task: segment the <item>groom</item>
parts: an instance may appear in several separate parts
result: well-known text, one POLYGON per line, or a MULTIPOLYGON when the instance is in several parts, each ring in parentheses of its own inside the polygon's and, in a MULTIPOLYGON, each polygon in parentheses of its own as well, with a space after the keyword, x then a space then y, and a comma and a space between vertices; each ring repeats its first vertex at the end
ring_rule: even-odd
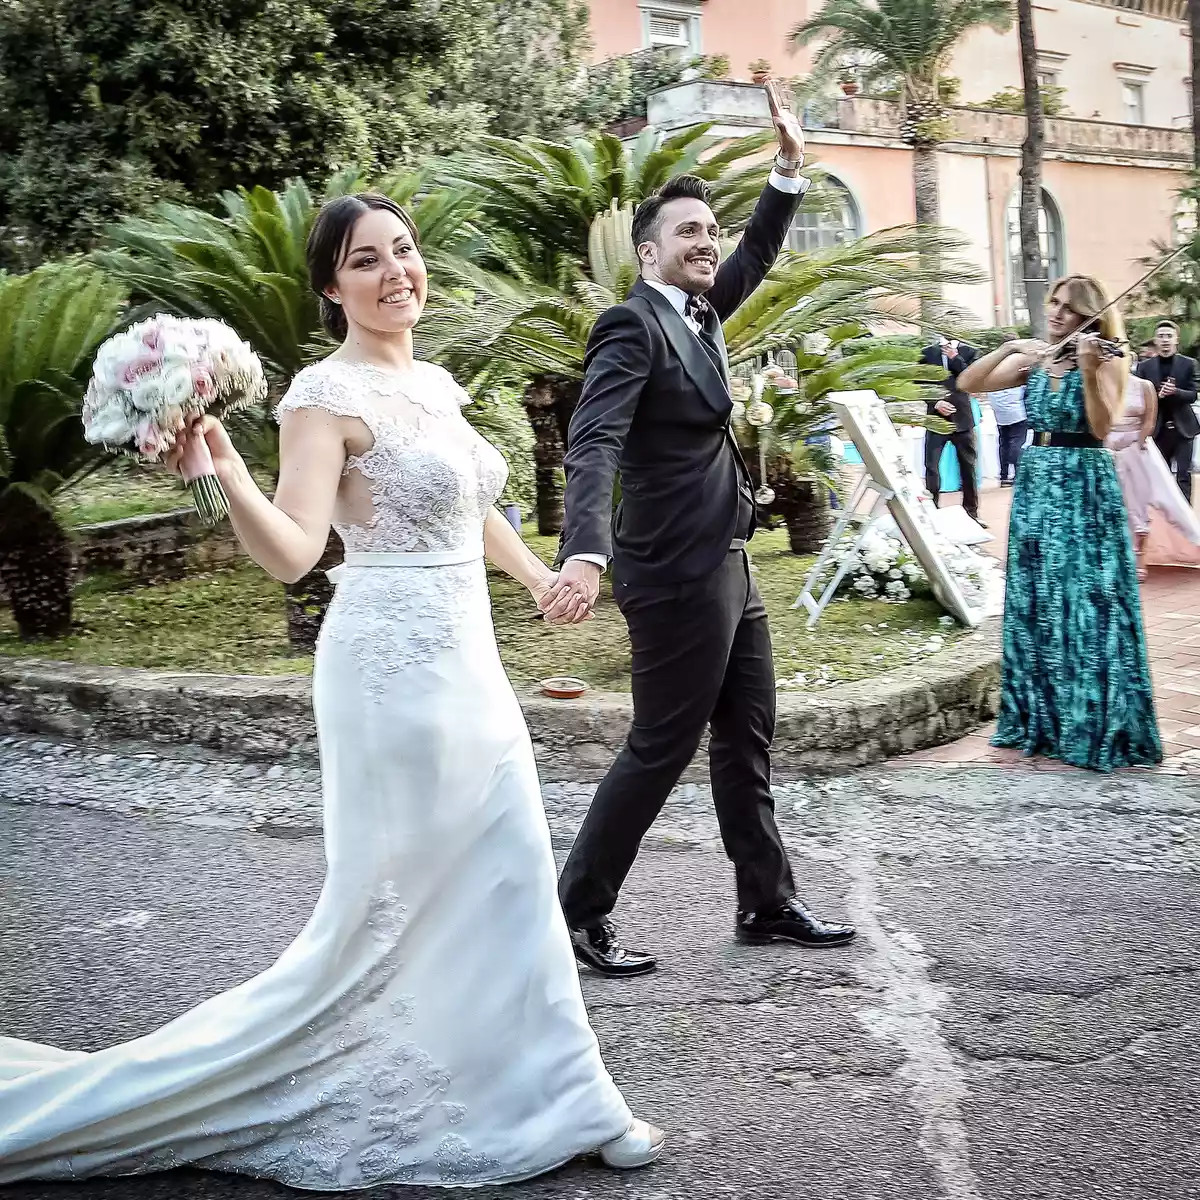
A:
POLYGON ((775 718, 775 681, 766 615, 744 549, 756 526, 751 480, 730 428, 732 404, 722 324, 762 282, 780 250, 808 182, 799 176, 805 144, 801 128, 769 82, 767 94, 780 148, 773 170, 739 245, 720 267, 719 231, 705 182, 691 176, 676 177, 638 207, 632 227, 641 276, 627 300, 600 315, 589 341, 582 394, 569 430, 560 577, 541 605, 549 621, 579 620, 596 604, 601 574, 612 557, 614 597, 628 625, 632 650, 633 725, 624 747, 601 784, 562 873, 560 895, 578 960, 607 975, 633 975, 655 970, 654 957, 624 947, 609 917, 643 838, 710 728, 709 761, 714 804, 726 851, 734 864, 738 898, 737 935, 750 943, 783 940, 814 946, 840 945, 854 938, 853 927, 823 922, 796 899, 790 866, 775 823, 769 758, 775 718), (620 470, 622 504, 612 518, 613 474, 620 470))

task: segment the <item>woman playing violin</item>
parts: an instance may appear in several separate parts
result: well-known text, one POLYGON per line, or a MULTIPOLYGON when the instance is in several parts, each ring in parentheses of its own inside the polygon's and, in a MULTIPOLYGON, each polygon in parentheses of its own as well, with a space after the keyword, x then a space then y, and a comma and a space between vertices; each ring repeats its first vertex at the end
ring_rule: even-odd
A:
POLYGON ((1129 367, 1122 319, 1097 279, 1076 274, 1053 284, 1047 303, 1048 328, 1057 350, 1037 340, 1012 341, 972 364, 959 378, 962 389, 976 394, 1026 384, 1026 408, 1035 439, 1018 468, 1011 508, 1004 622, 1001 708, 993 744, 1056 757, 1070 764, 1102 771, 1161 761, 1162 755, 1141 616, 1135 561, 1118 476, 1103 442, 1122 412, 1129 367))

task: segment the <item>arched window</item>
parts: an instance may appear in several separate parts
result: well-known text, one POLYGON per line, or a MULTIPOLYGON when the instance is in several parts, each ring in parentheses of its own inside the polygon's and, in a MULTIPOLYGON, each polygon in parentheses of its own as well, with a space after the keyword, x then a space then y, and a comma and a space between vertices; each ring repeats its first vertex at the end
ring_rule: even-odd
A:
MULTIPOLYGON (((1009 295, 1012 325, 1026 324, 1029 317, 1025 294, 1024 275, 1020 239, 1019 190, 1014 193, 1007 210, 1007 234, 1009 269, 1009 295)), ((1047 281, 1052 281, 1065 274, 1063 247, 1063 229, 1061 215, 1051 196, 1043 188, 1038 217, 1039 238, 1044 269, 1043 274, 1047 281)))
POLYGON ((833 204, 816 208, 802 207, 793 222, 788 239, 789 248, 794 251, 809 252, 837 245, 862 237, 861 217, 853 197, 848 189, 833 176, 827 176, 823 185, 824 190, 833 196, 833 204))
POLYGON ((1195 199, 1190 196, 1181 196, 1178 200, 1173 219, 1173 242, 1176 247, 1189 241, 1195 236, 1197 229, 1197 204, 1195 199))

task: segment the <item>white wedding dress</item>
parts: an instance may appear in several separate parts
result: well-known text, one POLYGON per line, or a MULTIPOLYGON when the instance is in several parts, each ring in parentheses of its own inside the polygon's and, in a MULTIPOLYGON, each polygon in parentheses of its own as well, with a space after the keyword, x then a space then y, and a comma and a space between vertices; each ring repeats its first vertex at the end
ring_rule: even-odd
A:
POLYGON ((313 407, 361 419, 375 439, 370 451, 349 463, 339 496, 338 530, 348 553, 317 648, 313 690, 323 772, 327 877, 311 920, 278 962, 262 974, 136 1041, 85 1054, 0 1037, 0 1182, 146 1173, 184 1165, 267 1177, 304 1190, 350 1190, 392 1183, 470 1185, 529 1178, 625 1134, 632 1116, 604 1066, 586 1015, 568 935, 556 895, 556 872, 528 732, 497 653, 482 555, 482 522, 505 484, 505 461, 458 412, 466 396, 441 368, 419 363, 411 376, 329 360, 300 372, 279 408, 313 407))

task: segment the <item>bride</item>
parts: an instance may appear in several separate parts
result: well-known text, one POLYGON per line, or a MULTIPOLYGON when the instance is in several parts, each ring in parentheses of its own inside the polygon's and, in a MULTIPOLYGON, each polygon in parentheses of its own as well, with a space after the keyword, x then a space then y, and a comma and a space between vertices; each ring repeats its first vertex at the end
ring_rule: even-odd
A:
POLYGON ((426 302, 427 277, 412 221, 385 197, 367 194, 332 200, 319 214, 308 245, 309 273, 327 327, 343 344, 325 360, 300 372, 279 407, 281 472, 274 504, 258 489, 220 424, 208 417, 181 440, 169 465, 177 466, 186 436, 205 437, 230 502, 232 523, 246 551, 277 579, 297 580, 317 563, 332 522, 347 553, 316 653, 313 690, 323 774, 327 879, 308 925, 271 969, 136 1041, 87 1054, 0 1037, 0 1182, 136 1174, 185 1165, 265 1177, 305 1190, 351 1190, 392 1183, 465 1185, 523 1180, 594 1149, 613 1168, 641 1167, 660 1156, 664 1134, 632 1116, 604 1066, 586 1015, 568 934, 557 900, 555 867, 528 732, 500 662, 491 621, 483 555, 541 597, 555 578, 493 506, 504 487, 506 464, 458 412, 467 397, 443 369, 413 359, 412 331, 426 302))

